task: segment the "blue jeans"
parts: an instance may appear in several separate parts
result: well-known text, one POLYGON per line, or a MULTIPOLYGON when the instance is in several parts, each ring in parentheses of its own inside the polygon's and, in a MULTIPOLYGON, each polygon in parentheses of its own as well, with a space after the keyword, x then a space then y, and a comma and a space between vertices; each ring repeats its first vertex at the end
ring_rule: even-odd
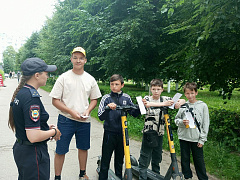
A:
POLYGON ((153 172, 160 174, 160 164, 162 160, 162 148, 163 136, 158 136, 158 146, 156 147, 149 147, 144 141, 144 137, 142 140, 142 144, 140 152, 139 163, 139 180, 147 180, 147 169, 151 160, 152 170, 153 172))

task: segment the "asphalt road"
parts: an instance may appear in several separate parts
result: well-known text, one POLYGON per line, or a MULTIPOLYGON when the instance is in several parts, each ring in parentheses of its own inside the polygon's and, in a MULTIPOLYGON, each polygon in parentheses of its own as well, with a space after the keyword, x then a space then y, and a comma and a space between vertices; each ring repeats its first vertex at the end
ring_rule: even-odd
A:
MULTIPOLYGON (((8 120, 8 113, 10 101, 14 91, 18 84, 17 79, 7 79, 3 82, 6 87, 0 87, 0 139, 0 180, 14 180, 18 178, 18 173, 13 157, 12 151, 12 147, 15 141, 15 137, 13 132, 9 129, 7 124, 8 120)), ((97 180, 98 176, 96 172, 98 156, 101 154, 101 149, 103 133, 103 125, 96 120, 97 119, 92 118, 91 123, 91 147, 88 153, 87 174, 91 180, 97 180)), ((64 166, 63 165, 62 178, 64 180, 78 180, 79 168, 77 154, 77 150, 75 144, 75 138, 73 138, 70 145, 69 151, 66 155, 64 166)), ((46 110, 50 115, 48 123, 51 124, 57 124, 57 119, 58 113, 56 108, 52 105, 51 100, 49 93, 40 89, 38 90, 41 96, 41 98, 46 110)), ((54 180, 54 163, 55 141, 49 141, 48 144, 49 151, 51 162, 51 179, 54 180)), ((130 152, 137 160, 140 152, 141 142, 130 139, 130 152)), ((169 152, 163 151, 163 160, 161 164, 161 174, 165 174, 170 164, 170 156, 169 152)), ((211 176, 210 175, 209 179, 215 180, 217 179, 211 176)), ((192 179, 197 179, 195 172, 194 173, 194 178, 192 179)), ((113 163, 111 163, 111 167, 113 170, 113 163)), ((180 163, 179 166, 180 169, 180 163)))

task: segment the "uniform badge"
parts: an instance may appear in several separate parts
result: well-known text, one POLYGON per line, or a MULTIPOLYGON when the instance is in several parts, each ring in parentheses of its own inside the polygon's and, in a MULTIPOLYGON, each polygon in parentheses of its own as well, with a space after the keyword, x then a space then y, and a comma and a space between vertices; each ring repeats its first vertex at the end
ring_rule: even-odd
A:
POLYGON ((30 106, 30 112, 29 110, 30 116, 30 118, 35 122, 37 122, 39 120, 40 116, 40 106, 38 105, 34 105, 30 106))

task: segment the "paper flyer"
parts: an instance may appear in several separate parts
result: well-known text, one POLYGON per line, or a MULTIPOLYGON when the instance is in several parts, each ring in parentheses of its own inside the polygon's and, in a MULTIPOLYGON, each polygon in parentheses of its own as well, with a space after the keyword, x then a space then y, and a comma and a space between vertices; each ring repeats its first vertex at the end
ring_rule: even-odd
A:
POLYGON ((146 114, 146 110, 144 105, 142 101, 142 97, 141 96, 137 96, 136 99, 139 106, 140 111, 142 115, 145 114, 146 114))
POLYGON ((176 103, 182 95, 183 94, 177 93, 176 93, 172 99, 174 102, 175 103, 171 106, 169 106, 169 108, 174 109, 174 107, 176 103))
POLYGON ((189 111, 185 111, 186 119, 189 120, 189 127, 192 128, 196 128, 194 121, 194 118, 193 118, 191 113, 189 111))

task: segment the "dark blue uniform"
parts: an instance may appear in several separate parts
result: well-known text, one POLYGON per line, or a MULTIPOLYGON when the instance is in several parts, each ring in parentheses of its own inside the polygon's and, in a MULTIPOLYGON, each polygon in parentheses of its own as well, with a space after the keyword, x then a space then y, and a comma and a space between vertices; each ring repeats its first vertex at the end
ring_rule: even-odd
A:
POLYGON ((26 84, 18 93, 12 105, 13 115, 15 126, 16 132, 16 136, 17 140, 13 147, 13 151, 14 157, 19 173, 19 180, 49 180, 50 176, 50 160, 47 147, 47 140, 42 142, 32 143, 27 139, 26 130, 34 130, 38 129, 43 130, 49 130, 49 127, 47 123, 49 115, 45 110, 41 101, 40 96, 35 88, 31 86, 26 84))

